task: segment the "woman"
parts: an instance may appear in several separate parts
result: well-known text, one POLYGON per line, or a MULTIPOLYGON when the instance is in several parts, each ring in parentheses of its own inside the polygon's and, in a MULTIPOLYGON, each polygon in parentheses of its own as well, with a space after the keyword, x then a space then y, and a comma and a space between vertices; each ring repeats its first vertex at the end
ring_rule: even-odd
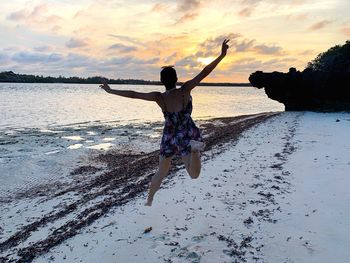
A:
POLYGON ((222 44, 221 53, 217 58, 203 69, 197 76, 183 84, 180 88, 176 88, 177 76, 174 67, 164 67, 161 72, 161 82, 165 85, 166 91, 162 93, 158 92, 143 93, 125 90, 114 90, 109 87, 107 83, 99 86, 107 92, 120 96, 156 102, 163 112, 165 123, 160 148, 159 168, 157 172, 152 178, 147 201, 145 205, 151 207, 154 195, 160 187, 162 181, 169 171, 173 155, 181 156, 187 171, 192 179, 198 178, 201 168, 200 151, 204 149, 204 144, 199 130, 194 123, 191 117, 192 107, 192 103, 191 90, 195 88, 204 78, 210 74, 213 70, 226 55, 229 41, 225 39, 222 44))

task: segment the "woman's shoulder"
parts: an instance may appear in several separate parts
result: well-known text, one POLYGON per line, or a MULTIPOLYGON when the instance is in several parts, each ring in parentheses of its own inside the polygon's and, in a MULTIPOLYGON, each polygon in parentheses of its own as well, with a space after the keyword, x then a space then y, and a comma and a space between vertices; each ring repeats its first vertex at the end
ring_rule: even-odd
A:
POLYGON ((190 95, 191 94, 191 90, 187 88, 187 82, 183 83, 179 89, 183 92, 181 93, 187 94, 185 95, 190 95))
POLYGON ((165 96, 169 96, 176 95, 181 92, 181 88, 174 88, 174 89, 163 91, 165 92, 161 92, 162 95, 165 96))

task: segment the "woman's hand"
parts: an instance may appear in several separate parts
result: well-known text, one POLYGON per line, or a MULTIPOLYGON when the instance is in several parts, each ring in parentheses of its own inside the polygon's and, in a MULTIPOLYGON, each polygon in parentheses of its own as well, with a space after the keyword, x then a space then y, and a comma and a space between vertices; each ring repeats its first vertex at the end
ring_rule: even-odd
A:
POLYGON ((222 44, 222 47, 221 54, 225 56, 227 53, 227 51, 229 47, 227 44, 229 41, 229 39, 225 39, 222 44))
POLYGON ((185 91, 185 92, 190 93, 192 89, 196 87, 203 79, 209 75, 220 62, 226 55, 227 51, 229 47, 227 43, 229 42, 229 39, 225 39, 222 44, 222 48, 221 53, 216 59, 206 66, 204 68, 200 73, 191 80, 188 81, 183 84, 182 86, 185 91))
POLYGON ((98 86, 103 89, 107 92, 110 92, 111 90, 111 89, 107 83, 105 80, 102 85, 98 86))

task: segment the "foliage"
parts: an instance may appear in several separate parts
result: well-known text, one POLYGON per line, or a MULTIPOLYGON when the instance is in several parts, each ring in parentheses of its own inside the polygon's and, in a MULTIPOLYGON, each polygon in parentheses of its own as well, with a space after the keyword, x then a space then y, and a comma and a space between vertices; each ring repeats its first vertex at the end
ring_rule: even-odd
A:
POLYGON ((350 72, 350 39, 343 45, 337 45, 329 49, 325 52, 321 53, 312 61, 308 63, 307 68, 315 71, 336 72, 350 72))
POLYGON ((161 82, 144 80, 130 79, 109 79, 99 76, 90 77, 86 78, 74 77, 65 77, 61 76, 57 77, 53 77, 47 76, 47 77, 35 75, 17 74, 11 71, 5 72, 0 72, 0 82, 6 82, 29 83, 65 83, 96 84, 101 84, 105 80, 111 84, 133 84, 148 85, 146 84, 157 85, 161 82))

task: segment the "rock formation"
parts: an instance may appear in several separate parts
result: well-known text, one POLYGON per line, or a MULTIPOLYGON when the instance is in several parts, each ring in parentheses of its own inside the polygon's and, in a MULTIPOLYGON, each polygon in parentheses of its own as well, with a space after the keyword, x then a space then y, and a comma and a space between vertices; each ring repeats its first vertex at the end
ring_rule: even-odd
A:
POLYGON ((325 111, 337 111, 350 110, 350 72, 332 72, 314 71, 310 69, 306 69, 302 72, 298 71, 294 68, 290 68, 288 73, 275 72, 269 73, 265 73, 261 71, 257 71, 249 76, 249 81, 254 87, 261 88, 265 88, 265 92, 269 98, 284 104, 286 111, 298 111, 302 110, 325 111))

